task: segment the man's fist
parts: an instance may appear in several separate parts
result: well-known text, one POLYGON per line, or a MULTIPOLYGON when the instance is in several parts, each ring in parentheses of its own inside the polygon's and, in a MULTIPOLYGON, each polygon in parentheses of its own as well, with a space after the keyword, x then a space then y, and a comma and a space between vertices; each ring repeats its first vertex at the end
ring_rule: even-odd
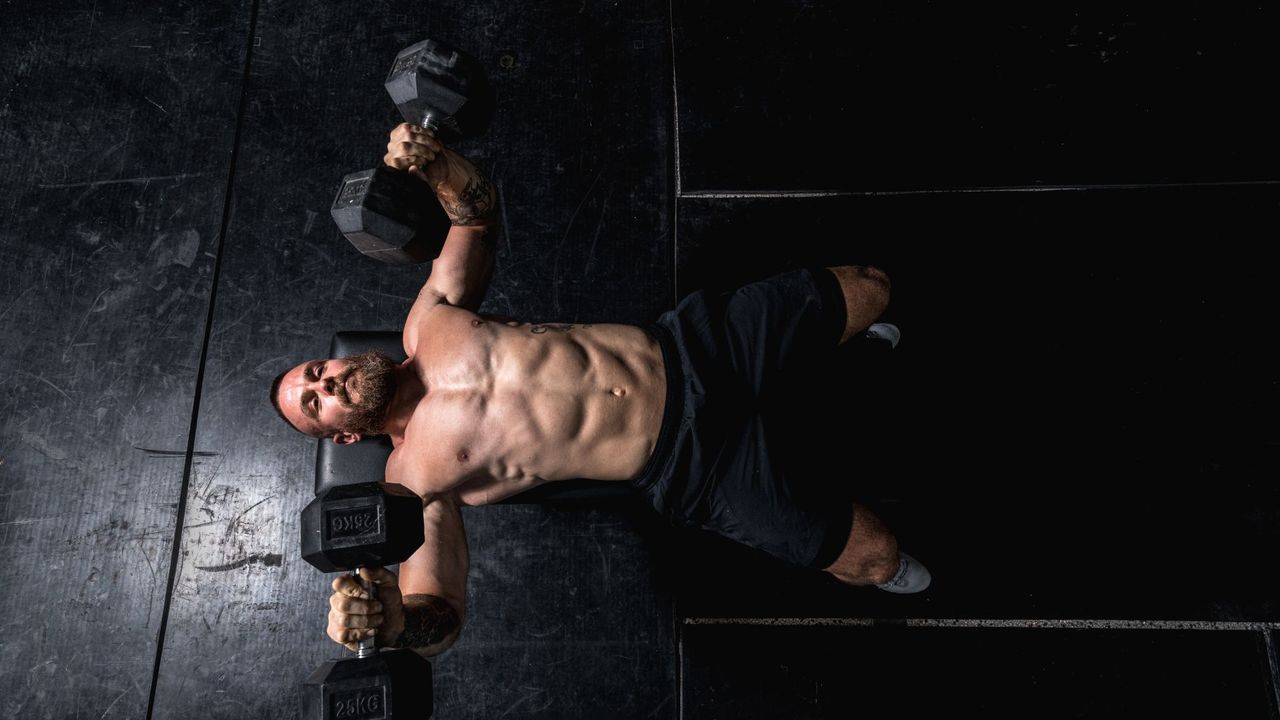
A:
POLYGON ((347 574, 335 578, 332 584, 333 592, 330 598, 327 632, 329 638, 356 652, 360 639, 377 636, 376 644, 381 647, 388 647, 398 639, 404 628, 403 604, 397 576, 384 568, 360 568, 360 576, 374 585, 375 594, 372 598, 351 575, 347 574))
POLYGON ((419 126, 403 122, 391 131, 384 162, 388 166, 407 171, 433 187, 447 177, 447 164, 444 157, 444 147, 431 132, 419 126))

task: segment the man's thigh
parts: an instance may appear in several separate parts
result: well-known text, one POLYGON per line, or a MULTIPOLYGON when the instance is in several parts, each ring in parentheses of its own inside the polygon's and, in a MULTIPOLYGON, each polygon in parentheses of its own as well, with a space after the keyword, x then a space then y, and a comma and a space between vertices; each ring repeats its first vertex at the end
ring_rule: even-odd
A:
POLYGON ((722 297, 724 354, 732 371, 750 387, 756 397, 764 397, 776 387, 779 378, 803 373, 833 353, 844 330, 845 310, 838 284, 831 272, 821 267, 787 272, 745 286, 722 297))
POLYGON ((774 429, 762 414, 754 414, 744 420, 739 430, 732 434, 710 477, 705 527, 792 564, 813 567, 825 567, 833 561, 845 544, 852 519, 850 503, 836 499, 844 494, 838 485, 847 483, 847 478, 818 476, 813 468, 822 466, 793 455, 790 444, 779 441, 780 428, 774 429))

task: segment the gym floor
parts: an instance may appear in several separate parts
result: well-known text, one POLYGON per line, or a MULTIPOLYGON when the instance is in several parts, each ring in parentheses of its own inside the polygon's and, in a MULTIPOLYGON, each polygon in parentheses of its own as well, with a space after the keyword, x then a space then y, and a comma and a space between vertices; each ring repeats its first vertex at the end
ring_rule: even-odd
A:
POLYGON ((342 175, 378 163, 397 114, 381 83, 397 51, 427 36, 449 41, 483 60, 499 99, 490 131, 455 146, 495 180, 503 205, 498 264, 483 310, 534 320, 647 323, 695 288, 724 289, 803 265, 878 264, 893 278, 892 320, 904 337, 889 359, 849 364, 810 405, 831 430, 813 446, 933 573, 934 587, 914 597, 850 587, 708 535, 669 527, 640 501, 466 509, 472 561, 466 627, 457 645, 435 661, 436 718, 829 718, 885 716, 1277 718, 1280 524, 1280 290, 1271 260, 1280 201, 1280 116, 1273 101, 1280 11, 1254 3, 1163 6, 897 3, 731 2, 178 2, 6 2, 0 37, 0 332, 0 549, 11 558, 0 594, 0 716, 8 718, 297 718, 299 682, 326 658, 346 653, 323 636, 328 580, 298 557, 298 512, 312 496, 315 444, 281 425, 267 401, 268 383, 283 367, 324 353, 335 330, 398 329, 427 271, 374 264, 338 236, 327 211, 342 175))

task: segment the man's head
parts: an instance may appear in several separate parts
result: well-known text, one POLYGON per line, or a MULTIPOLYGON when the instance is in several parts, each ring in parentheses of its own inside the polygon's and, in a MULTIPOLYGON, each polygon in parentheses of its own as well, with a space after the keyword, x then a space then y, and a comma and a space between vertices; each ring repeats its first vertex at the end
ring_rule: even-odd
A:
POLYGON ((396 391, 395 363, 382 353, 371 351, 364 354, 343 358, 305 362, 279 375, 272 384, 271 400, 281 417, 297 430, 313 437, 332 437, 339 445, 358 441, 364 436, 382 433, 388 411, 396 391))

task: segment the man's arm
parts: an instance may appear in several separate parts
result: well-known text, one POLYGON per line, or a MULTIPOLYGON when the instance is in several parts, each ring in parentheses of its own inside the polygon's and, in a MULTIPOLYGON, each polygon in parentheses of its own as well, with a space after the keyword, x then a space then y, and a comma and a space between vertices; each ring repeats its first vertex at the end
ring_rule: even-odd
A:
POLYGON ((424 507, 424 545, 400 566, 400 589, 403 596, 403 626, 392 646, 409 647, 424 655, 435 655, 450 647, 459 635, 465 616, 465 586, 470 561, 462 520, 457 503, 451 496, 439 496, 424 507))
POLYGON ((445 147, 430 133, 415 125, 403 123, 391 132, 385 164, 408 172, 429 185, 452 223, 441 253, 432 263, 431 271, 406 321, 405 349, 410 355, 416 343, 416 325, 430 308, 442 303, 474 311, 479 307, 493 270, 495 251, 493 236, 496 211, 496 193, 489 179, 462 156, 445 147))
POLYGON ((449 648, 458 637, 465 615, 465 586, 469 557, 460 513, 453 497, 441 496, 428 501, 423 509, 424 543, 411 557, 400 565, 400 577, 383 568, 361 568, 361 576, 375 586, 375 596, 371 597, 350 575, 338 576, 333 582, 327 633, 330 638, 354 651, 360 639, 376 634, 379 647, 408 647, 425 656, 435 655, 449 648))

